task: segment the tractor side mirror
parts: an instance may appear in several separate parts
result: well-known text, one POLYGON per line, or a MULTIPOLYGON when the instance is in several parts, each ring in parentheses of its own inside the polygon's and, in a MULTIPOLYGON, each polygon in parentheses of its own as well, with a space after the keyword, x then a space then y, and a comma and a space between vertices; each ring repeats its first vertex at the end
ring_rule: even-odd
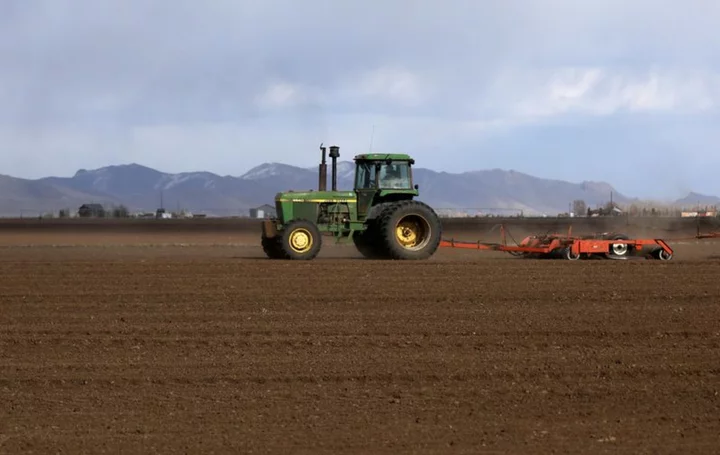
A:
POLYGON ((417 184, 415 184, 414 187, 415 190, 419 190, 419 185, 417 184))

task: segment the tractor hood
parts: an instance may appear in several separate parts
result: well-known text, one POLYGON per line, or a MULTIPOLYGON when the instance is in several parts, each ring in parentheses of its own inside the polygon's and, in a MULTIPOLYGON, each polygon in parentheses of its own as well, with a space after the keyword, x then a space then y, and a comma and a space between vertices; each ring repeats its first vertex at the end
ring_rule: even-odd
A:
POLYGON ((334 202, 355 202, 357 198, 355 191, 314 191, 298 192, 290 191, 288 192, 281 192, 276 194, 275 199, 276 202, 306 202, 311 203, 334 202))

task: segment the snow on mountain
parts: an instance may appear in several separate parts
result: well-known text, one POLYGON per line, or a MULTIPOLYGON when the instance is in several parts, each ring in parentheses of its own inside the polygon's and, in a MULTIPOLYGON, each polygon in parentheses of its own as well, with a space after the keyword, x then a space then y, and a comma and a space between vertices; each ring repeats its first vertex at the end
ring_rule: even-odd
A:
MULTIPOLYGON (((302 168, 280 163, 273 162, 260 165, 253 168, 248 171, 239 178, 245 180, 259 180, 277 177, 283 177, 296 181, 300 178, 310 178, 312 175, 317 180, 318 170, 318 165, 302 168)), ((352 180, 355 172, 355 164, 352 162, 345 161, 337 163, 338 180, 352 180)), ((330 162, 327 162, 327 168, 328 182, 332 174, 332 167, 330 162)))
POLYGON ((292 175, 296 174, 299 168, 285 164, 272 162, 274 163, 267 163, 254 167, 240 177, 240 179, 247 180, 256 180, 279 176, 286 175, 292 175))
MULTIPOLYGON (((355 173, 355 163, 350 161, 339 161, 337 164, 337 170, 338 180, 346 180, 353 181, 355 173)), ((330 181, 332 174, 332 166, 331 162, 327 162, 327 171, 328 181, 330 181)), ((319 164, 312 167, 304 168, 304 169, 317 175, 319 168, 319 164)))
MULTIPOLYGON (((355 174, 355 164, 352 162, 337 162, 337 168, 338 178, 347 179, 353 179, 355 174)), ((331 165, 328 170, 328 175, 331 175, 331 165)))
POLYGON ((204 188, 213 188, 215 185, 215 174, 203 172, 195 172, 193 173, 169 174, 164 174, 161 180, 155 185, 155 189, 169 190, 176 186, 181 185, 187 182, 198 181, 202 183, 204 188))

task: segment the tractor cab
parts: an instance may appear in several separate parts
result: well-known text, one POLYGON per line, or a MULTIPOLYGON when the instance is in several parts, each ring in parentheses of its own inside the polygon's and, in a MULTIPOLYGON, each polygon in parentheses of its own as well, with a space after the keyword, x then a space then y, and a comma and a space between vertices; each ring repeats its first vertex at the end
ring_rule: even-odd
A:
POLYGON ((353 158, 356 164, 355 185, 355 191, 357 195, 358 207, 358 218, 362 219, 366 217, 371 206, 376 206, 381 203, 409 199, 418 195, 417 185, 413 186, 412 169, 414 161, 410 156, 403 154, 362 154, 353 158))
POLYGON ((385 160, 379 161, 362 158, 360 159, 356 158, 356 169, 355 190, 413 190, 410 160, 385 160))

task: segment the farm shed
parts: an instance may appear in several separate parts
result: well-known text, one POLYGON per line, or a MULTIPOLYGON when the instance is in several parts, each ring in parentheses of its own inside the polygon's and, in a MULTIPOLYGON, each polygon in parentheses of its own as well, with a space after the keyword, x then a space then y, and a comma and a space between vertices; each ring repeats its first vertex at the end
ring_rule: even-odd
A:
POLYGON ((276 216, 276 210, 274 206, 267 204, 262 205, 262 206, 250 209, 250 218, 268 218, 276 216))
POLYGON ((88 204, 82 204, 78 210, 78 216, 83 217, 105 217, 106 213, 104 208, 101 204, 93 203, 88 204))

